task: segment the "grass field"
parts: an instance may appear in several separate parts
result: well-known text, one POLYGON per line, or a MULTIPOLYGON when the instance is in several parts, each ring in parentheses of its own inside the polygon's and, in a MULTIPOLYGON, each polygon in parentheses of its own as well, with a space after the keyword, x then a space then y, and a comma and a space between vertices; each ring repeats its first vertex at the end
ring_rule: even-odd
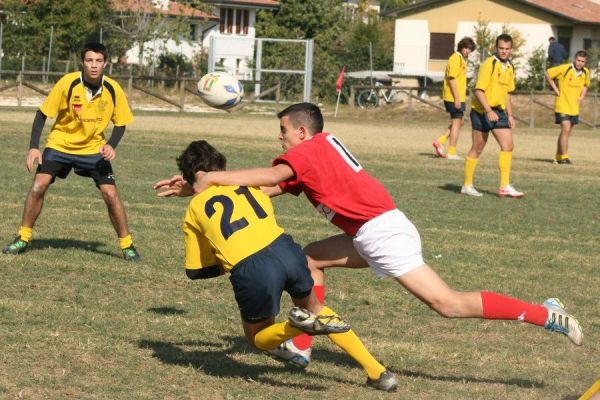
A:
MULTIPOLYGON (((74 175, 52 187, 36 228, 32 250, 18 257, 0 257, 0 398, 49 399, 319 399, 576 399, 600 377, 600 286, 598 245, 600 233, 600 132, 577 128, 571 142, 572 167, 551 165, 557 130, 516 129, 512 182, 528 196, 520 200, 496 198, 498 146, 490 140, 477 171, 475 184, 486 196, 472 199, 458 194, 462 180, 463 163, 432 158, 431 143, 447 121, 419 116, 410 125, 400 118, 378 119, 376 115, 344 112, 342 118, 326 117, 326 129, 340 137, 371 174, 381 180, 421 233, 425 258, 451 286, 465 290, 488 289, 538 303, 551 296, 560 297, 583 324, 585 336, 583 347, 572 346, 566 337, 518 322, 443 319, 393 282, 375 279, 368 269, 328 271, 327 302, 349 321, 374 355, 398 375, 401 390, 391 395, 364 387, 364 372, 324 338, 316 339, 312 365, 305 371, 294 370, 247 347, 228 279, 190 282, 184 275, 181 223, 187 199, 157 199, 151 184, 176 172, 175 158, 190 141, 204 137, 229 157, 229 168, 267 166, 280 149, 275 138, 279 123, 273 115, 225 114, 207 115, 140 113, 120 144, 113 164, 132 230, 144 261, 134 264, 123 261, 103 203, 92 182, 74 175)), ((2 152, 1 242, 10 242, 20 224, 23 201, 32 179, 24 166, 34 110, 3 109, 0 113, 2 152)), ((302 197, 282 196, 274 200, 280 224, 302 244, 337 233, 302 197)), ((470 131, 464 127, 458 150, 463 155, 470 144, 470 131)), ((285 297, 283 311, 292 304, 285 297)))

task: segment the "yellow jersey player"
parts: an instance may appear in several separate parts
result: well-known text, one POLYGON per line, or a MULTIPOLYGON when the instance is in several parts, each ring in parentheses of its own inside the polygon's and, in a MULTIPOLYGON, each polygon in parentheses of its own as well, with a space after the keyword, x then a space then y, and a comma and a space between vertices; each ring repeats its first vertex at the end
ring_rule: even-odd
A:
MULTIPOLYGON (((203 279, 216 277, 228 272, 240 312, 245 335, 250 345, 278 356, 278 345, 304 332, 311 334, 328 334, 329 338, 362 366, 368 375, 367 384, 381 390, 390 391, 397 389, 396 376, 375 360, 349 326, 333 311, 319 302, 312 289, 313 283, 305 255, 300 247, 276 222, 270 198, 258 188, 242 186, 214 186, 194 197, 189 204, 184 221, 186 274, 191 279, 203 279), (279 323, 273 322, 280 309, 280 300, 283 291, 288 291, 296 307, 291 310, 287 321, 279 323)), ((223 171, 226 166, 226 158, 203 139, 191 143, 176 161, 184 179, 190 186, 209 171, 223 171)))
POLYGON ((512 114, 512 106, 510 93, 515 90, 515 76, 514 67, 509 59, 512 49, 512 37, 507 34, 500 34, 496 40, 496 53, 488 58, 480 65, 475 90, 470 116, 472 127, 472 146, 465 160, 464 175, 464 183, 461 189, 461 193, 472 196, 483 196, 473 185, 474 173, 481 154, 487 142, 490 130, 500 146, 499 164, 500 176, 500 183, 498 193, 500 197, 522 198, 524 194, 513 187, 510 183, 510 177, 513 147, 512 130, 515 126, 515 120, 512 114))
POLYGON ((457 51, 452 54, 449 59, 446 67, 443 88, 443 99, 446 111, 450 114, 451 123, 443 134, 438 137, 433 143, 434 150, 438 156, 450 160, 462 160, 456 153, 456 147, 460 130, 463 124, 463 118, 465 110, 465 103, 467 88, 467 66, 466 62, 470 53, 477 48, 472 38, 468 37, 464 37, 457 43, 457 51), (443 146, 450 138, 447 155, 445 154, 443 146))
POLYGON ((100 191, 107 207, 110 219, 118 236, 120 247, 126 260, 137 261, 140 257, 129 232, 125 210, 116 188, 115 178, 110 161, 116 157, 115 148, 125 133, 125 126, 134 121, 125 95, 118 83, 103 74, 107 61, 107 51, 104 45, 97 43, 87 43, 81 52, 82 72, 75 72, 64 75, 53 88, 34 118, 26 167, 31 172, 37 159, 38 164, 33 183, 27 195, 20 228, 14 241, 2 249, 3 253, 16 255, 25 251, 30 247, 33 227, 42 209, 45 193, 56 177, 64 179, 72 169, 79 175, 92 178, 100 191), (42 155, 39 149, 39 143, 45 122, 48 117, 55 118, 55 122, 49 134, 47 145, 42 155), (104 132, 110 121, 115 125, 108 143, 105 139, 104 132))
POLYGON ((559 164, 572 164, 568 154, 568 142, 574 125, 579 124, 579 115, 580 105, 587 93, 590 82, 590 72, 585 66, 588 56, 587 52, 583 51, 578 51, 575 55, 573 62, 549 68, 545 73, 545 78, 556 95, 555 106, 555 123, 560 125, 561 131, 557 141, 557 150, 555 156, 555 162, 559 164), (555 81, 558 80, 558 87, 555 81))

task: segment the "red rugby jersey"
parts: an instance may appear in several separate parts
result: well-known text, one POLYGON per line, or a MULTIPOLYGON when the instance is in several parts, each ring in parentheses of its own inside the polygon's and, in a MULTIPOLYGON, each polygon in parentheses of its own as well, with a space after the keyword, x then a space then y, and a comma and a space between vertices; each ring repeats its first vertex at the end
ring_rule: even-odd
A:
POLYGON ((316 135, 289 150, 275 159, 273 165, 286 163, 293 169, 295 176, 279 184, 285 193, 286 191, 297 196, 303 191, 309 199, 321 214, 347 234, 354 236, 360 227, 366 222, 388 211, 396 208, 394 201, 381 183, 366 173, 360 164, 335 136, 324 132, 316 135))

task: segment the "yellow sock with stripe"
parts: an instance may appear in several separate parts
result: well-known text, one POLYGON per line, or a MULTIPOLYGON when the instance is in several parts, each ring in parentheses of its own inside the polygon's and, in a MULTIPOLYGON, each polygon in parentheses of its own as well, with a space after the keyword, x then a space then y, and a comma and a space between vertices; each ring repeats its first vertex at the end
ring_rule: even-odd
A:
POLYGON ((27 241, 25 242, 30 242, 32 238, 32 229, 34 228, 21 226, 18 232, 18 234, 22 240, 27 241))
POLYGON ((467 156, 465 159, 464 178, 464 186, 471 186, 473 185, 473 181, 475 170, 479 160, 476 158, 471 158, 467 156))
POLYGON ((456 155, 456 147, 454 146, 449 146, 448 149, 448 155, 452 156, 455 155, 456 155))
POLYGON ((303 333, 301 330, 290 325, 288 321, 277 323, 263 329, 256 334, 254 339, 256 347, 262 350, 270 350, 275 348, 280 344, 287 340, 303 333))
POLYGON ((564 160, 569 158, 569 155, 567 154, 557 154, 556 158, 558 162, 559 161, 564 160))
POLYGON ((510 181, 510 175, 512 159, 512 152, 504 151, 500 151, 499 158, 500 182, 500 188, 503 188, 509 185, 510 181))
POLYGON ((122 238, 119 238, 119 245, 121 250, 125 249, 132 246, 133 245, 133 241, 131 235, 128 235, 122 238))
POLYGON ((447 141, 448 136, 445 135, 447 134, 442 134, 442 135, 438 137, 437 141, 442 145, 447 141))

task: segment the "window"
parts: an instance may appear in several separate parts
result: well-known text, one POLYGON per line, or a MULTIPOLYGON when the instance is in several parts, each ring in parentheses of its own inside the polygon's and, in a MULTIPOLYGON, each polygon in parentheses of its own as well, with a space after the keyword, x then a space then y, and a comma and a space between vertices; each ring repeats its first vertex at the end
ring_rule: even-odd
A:
POLYGON ((233 33, 234 15, 234 9, 228 8, 221 8, 220 13, 220 32, 223 33, 229 33, 229 34, 233 33))
POLYGON ((593 39, 589 38, 584 38, 583 41, 583 50, 588 51, 589 51, 593 49, 600 49, 600 39, 598 40, 593 39))
POLYGON ((197 39, 198 28, 196 24, 190 24, 190 38, 193 42, 194 41, 197 39))
POLYGON ((237 10, 236 11, 236 34, 241 35, 247 35, 248 33, 249 11, 250 10, 245 10, 239 9, 237 10))
POLYGON ((429 58, 433 60, 447 60, 454 51, 454 45, 455 35, 452 33, 430 33, 430 51, 429 58))

